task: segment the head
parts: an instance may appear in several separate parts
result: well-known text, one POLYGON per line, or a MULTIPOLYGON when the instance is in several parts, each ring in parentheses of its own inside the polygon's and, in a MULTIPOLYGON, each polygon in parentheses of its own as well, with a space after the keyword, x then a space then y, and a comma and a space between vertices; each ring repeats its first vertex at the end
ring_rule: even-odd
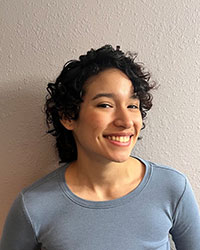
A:
POLYGON ((85 55, 81 55, 78 60, 74 60, 68 61, 54 83, 49 83, 47 89, 49 93, 47 97, 45 107, 46 115, 46 119, 49 129, 48 133, 50 133, 56 137, 56 144, 61 162, 69 162, 77 159, 77 149, 75 140, 71 128, 67 129, 63 124, 62 121, 78 121, 80 112, 81 105, 87 92, 88 82, 95 76, 110 69, 118 69, 131 81, 135 94, 139 100, 139 107, 143 121, 143 129, 144 127, 144 119, 152 106, 152 95, 148 92, 156 85, 150 81, 150 74, 144 71, 143 66, 135 62, 136 54, 126 53, 122 52, 119 48, 115 49, 110 45, 106 45, 96 50, 92 49, 85 55))

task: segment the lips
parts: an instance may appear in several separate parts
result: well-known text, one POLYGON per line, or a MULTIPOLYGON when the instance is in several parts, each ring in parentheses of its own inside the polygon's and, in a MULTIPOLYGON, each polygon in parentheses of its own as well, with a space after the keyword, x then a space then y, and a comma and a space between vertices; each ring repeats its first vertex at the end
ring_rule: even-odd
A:
POLYGON ((105 136, 106 138, 113 141, 124 142, 128 142, 130 140, 130 136, 105 136))
POLYGON ((124 133, 122 134, 114 134, 104 135, 104 137, 110 141, 119 143, 120 144, 125 144, 129 143, 131 138, 133 135, 134 134, 126 133, 126 134, 124 133))

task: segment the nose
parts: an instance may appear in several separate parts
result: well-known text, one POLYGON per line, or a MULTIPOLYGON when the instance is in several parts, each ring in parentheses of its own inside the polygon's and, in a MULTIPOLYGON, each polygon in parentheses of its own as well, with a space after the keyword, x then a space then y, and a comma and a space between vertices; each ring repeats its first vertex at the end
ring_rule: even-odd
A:
POLYGON ((120 109, 116 110, 116 115, 114 121, 115 126, 120 127, 126 128, 127 129, 132 127, 134 123, 133 122, 133 118, 130 113, 131 112, 126 109, 120 109))

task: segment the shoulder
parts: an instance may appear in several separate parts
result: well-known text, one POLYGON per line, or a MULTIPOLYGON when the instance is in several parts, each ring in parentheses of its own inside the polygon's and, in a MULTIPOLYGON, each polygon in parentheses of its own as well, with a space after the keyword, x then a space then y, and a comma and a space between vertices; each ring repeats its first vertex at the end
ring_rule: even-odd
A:
POLYGON ((178 182, 179 186, 180 184, 185 185, 185 183, 187 180, 187 178, 185 174, 181 172, 170 166, 168 166, 151 162, 149 160, 149 164, 152 169, 153 175, 156 177, 154 178, 158 178, 162 179, 162 181, 166 180, 168 182, 172 184, 174 182, 178 182))
POLYGON ((143 160, 141 159, 148 167, 152 169, 153 174, 159 177, 159 176, 161 177, 165 176, 166 177, 171 177, 171 178, 185 182, 186 178, 187 179, 186 175, 178 170, 171 166, 168 166, 164 164, 161 164, 150 161, 143 160))
POLYGON ((147 161, 140 159, 145 164, 150 177, 149 178, 149 182, 148 187, 150 190, 154 190, 154 191, 157 195, 162 196, 166 198, 171 201, 174 200, 174 201, 178 201, 183 194, 184 194, 186 187, 188 184, 188 180, 185 174, 179 171, 174 168, 173 167, 155 163, 150 161, 147 161))
POLYGON ((63 181, 64 176, 65 166, 61 167, 59 167, 59 168, 38 180, 31 185, 23 189, 20 194, 20 199, 21 199, 26 212, 30 214, 41 211, 40 212, 45 214, 45 211, 51 209, 53 207, 55 207, 55 204, 59 203, 60 199, 62 196, 62 191, 61 184, 63 181))
POLYGON ((49 221, 58 215, 55 212, 55 210, 59 214, 62 209, 62 202, 63 194, 61 190, 61 184, 63 180, 63 174, 62 174, 65 170, 66 166, 62 166, 32 184, 28 187, 24 188, 19 194, 13 203, 8 216, 9 220, 15 220, 19 223, 23 223, 23 225, 30 225, 35 234, 37 235, 39 234, 39 230, 43 224, 43 226, 48 225, 49 221))
POLYGON ((160 164, 150 161, 142 159, 138 157, 136 158, 141 161, 151 173, 154 177, 163 180, 161 181, 166 180, 170 182, 177 181, 181 184, 181 183, 184 184, 187 180, 187 178, 185 174, 170 166, 164 165, 165 164, 160 164))
POLYGON ((32 193, 37 192, 44 191, 48 191, 51 187, 55 188, 55 185, 58 185, 58 183, 61 177, 65 167, 63 166, 64 167, 60 167, 55 170, 51 172, 45 176, 36 181, 29 186, 24 188, 21 193, 25 196, 27 196, 32 193))
POLYGON ((181 195, 184 191, 186 187, 188 180, 185 174, 181 172, 170 166, 163 165, 155 163, 150 162, 149 164, 151 165, 152 169, 152 176, 153 180, 157 181, 162 186, 166 186, 168 190, 172 190, 170 191, 181 195))

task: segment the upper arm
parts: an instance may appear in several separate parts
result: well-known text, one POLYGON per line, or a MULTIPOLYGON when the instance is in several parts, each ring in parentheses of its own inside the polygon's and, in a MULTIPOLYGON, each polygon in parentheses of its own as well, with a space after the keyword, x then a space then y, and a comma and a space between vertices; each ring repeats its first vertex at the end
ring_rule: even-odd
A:
POLYGON ((25 210, 24 204, 23 201, 21 193, 14 202, 8 214, 4 227, 2 237, 0 243, 0 250, 33 250, 40 249, 39 245, 36 238, 32 225, 25 210))
POLYGON ((184 191, 177 205, 173 218, 173 226, 170 232, 175 243, 177 250, 199 250, 200 248, 200 218, 199 209, 192 190, 190 183, 186 179, 185 187, 184 191))

